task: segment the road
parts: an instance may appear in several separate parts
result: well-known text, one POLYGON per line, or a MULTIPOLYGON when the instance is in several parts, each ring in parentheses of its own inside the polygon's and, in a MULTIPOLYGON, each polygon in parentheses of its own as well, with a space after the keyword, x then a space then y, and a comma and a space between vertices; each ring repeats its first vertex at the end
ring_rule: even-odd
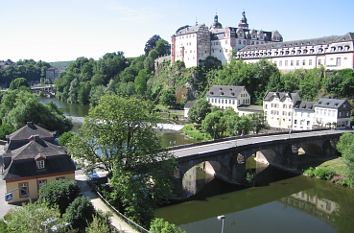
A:
POLYGON ((211 152, 229 149, 234 147, 260 143, 269 142, 279 141, 289 139, 304 138, 316 136, 336 134, 346 132, 354 132, 351 130, 324 130, 320 131, 316 131, 296 133, 275 135, 246 138, 239 139, 214 143, 178 149, 168 151, 171 153, 178 159, 179 158, 186 157, 198 154, 210 153, 211 152))

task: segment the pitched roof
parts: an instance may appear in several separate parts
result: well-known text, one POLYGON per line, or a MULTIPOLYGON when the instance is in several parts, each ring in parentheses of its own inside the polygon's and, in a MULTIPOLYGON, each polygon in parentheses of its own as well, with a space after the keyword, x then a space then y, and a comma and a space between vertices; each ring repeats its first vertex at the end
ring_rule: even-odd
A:
POLYGON ((55 132, 52 132, 37 125, 31 122, 28 122, 26 125, 9 135, 6 136, 7 139, 12 140, 22 140, 27 139, 33 135, 37 135, 41 138, 50 138, 54 137, 55 132))
POLYGON ((298 102, 294 104, 294 109, 304 110, 309 111, 314 111, 314 102, 302 101, 300 102, 298 102))
POLYGON ((4 179, 6 180, 24 177, 48 174, 61 172, 74 171, 75 169, 75 165, 71 159, 66 153, 64 149, 59 146, 55 145, 44 140, 37 136, 31 138, 30 142, 23 146, 17 149, 8 151, 3 155, 5 161, 6 159, 5 168, 4 179), (45 159, 45 169, 38 169, 36 165, 36 159, 40 159, 45 159))
POLYGON ((337 109, 342 107, 349 110, 351 107, 347 100, 345 99, 336 99, 328 97, 322 97, 315 103, 315 107, 332 108, 337 109))
POLYGON ((18 160, 25 159, 34 158, 40 153, 46 156, 46 157, 50 156, 66 154, 65 150, 61 147, 53 144, 42 139, 37 136, 35 136, 31 138, 30 142, 19 148, 14 150, 9 150, 4 154, 4 158, 8 156, 12 158, 12 160, 18 160))
POLYGON ((282 92, 268 92, 264 98, 264 101, 271 101, 276 97, 280 99, 280 101, 284 100, 287 96, 288 97, 295 103, 298 103, 296 102, 300 101, 300 97, 298 93, 282 92))
POLYGON ((226 97, 237 98, 239 94, 243 91, 246 91, 245 86, 240 86, 222 85, 213 85, 209 90, 207 94, 207 96, 214 97, 226 97))
POLYGON ((310 39, 296 40, 292 41, 276 42, 262 44, 254 45, 249 45, 241 49, 239 52, 252 51, 258 50, 277 49, 295 47, 304 46, 308 46, 321 45, 339 42, 352 41, 354 40, 354 33, 351 33, 351 32, 344 35, 340 35, 340 36, 336 35, 310 39))

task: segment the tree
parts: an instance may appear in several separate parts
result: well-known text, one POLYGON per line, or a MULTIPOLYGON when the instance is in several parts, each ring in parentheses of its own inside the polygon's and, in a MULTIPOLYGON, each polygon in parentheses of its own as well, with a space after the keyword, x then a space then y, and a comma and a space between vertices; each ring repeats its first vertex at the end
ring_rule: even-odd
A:
POLYGON ((354 152, 353 154, 354 148, 354 134, 350 133, 344 133, 340 138, 339 142, 337 144, 337 148, 339 152, 340 152, 346 163, 348 167, 348 174, 351 179, 354 179, 354 152))
POLYGON ((10 84, 9 89, 13 90, 22 88, 26 88, 25 89, 29 87, 29 86, 26 79, 24 78, 17 78, 13 80, 10 84))
POLYGON ((314 100, 318 95, 319 91, 321 88, 321 80, 323 73, 323 71, 319 69, 311 69, 313 70, 308 70, 305 74, 302 80, 300 80, 300 86, 299 84, 300 90, 300 95, 303 99, 308 100, 314 100))
POLYGON ((175 105, 176 107, 176 98, 175 94, 173 90, 164 90, 161 95, 160 98, 160 99, 161 104, 168 106, 170 108, 174 107, 175 105))
POLYGON ((66 211, 65 216, 66 219, 71 225, 74 229, 83 229, 88 226, 88 224, 92 222, 94 214, 95 214, 95 210, 92 204, 88 198, 83 196, 79 197, 77 197, 68 207, 66 211))
POLYGON ((178 227, 174 224, 172 224, 165 220, 161 218, 156 218, 151 222, 150 227, 150 232, 153 233, 184 233, 185 231, 178 227))
POLYGON ((60 145, 65 146, 68 144, 74 135, 72 132, 64 132, 58 139, 60 145))
POLYGON ((86 229, 86 233, 110 233, 112 232, 109 226, 109 222, 106 221, 100 217, 96 215, 93 218, 92 222, 90 224, 86 229))
POLYGON ((192 106, 188 113, 188 116, 190 120, 194 123, 200 124, 203 121, 207 114, 211 112, 211 107, 209 103, 205 98, 202 98, 195 101, 192 106))
POLYGON ((8 233, 20 233, 24 232, 29 233, 43 233, 48 232, 48 229, 55 225, 59 226, 63 226, 64 221, 60 218, 60 214, 57 209, 48 207, 45 203, 35 202, 37 203, 29 203, 19 208, 12 209, 5 217, 8 233))
POLYGON ((76 185, 74 181, 67 180, 63 179, 64 180, 57 180, 48 182, 41 187, 39 193, 39 200, 46 203, 51 207, 58 206, 61 214, 63 214, 64 213, 66 209, 75 198, 79 196, 80 191, 78 186, 76 185))
POLYGON ((155 48, 157 41, 158 41, 162 38, 158 35, 154 35, 146 42, 144 50, 145 54, 145 55, 149 54, 150 51, 155 48))
POLYGON ((75 157, 83 159, 92 167, 100 167, 108 171, 110 176, 112 176, 111 183, 114 190, 111 194, 113 199, 119 200, 123 204, 127 214, 134 219, 142 223, 147 223, 152 215, 152 208, 172 194, 172 182, 175 163, 173 159, 170 155, 163 151, 156 133, 153 128, 158 119, 152 114, 153 108, 151 103, 135 98, 124 98, 114 95, 107 95, 102 97, 97 106, 90 109, 88 116, 84 121, 78 136, 74 136, 68 146, 69 152, 75 157))
POLYGON ((223 137, 226 127, 225 123, 223 121, 223 112, 220 110, 214 110, 206 116, 204 120, 203 119, 202 124, 201 126, 203 130, 211 135, 211 137, 215 139, 223 137))

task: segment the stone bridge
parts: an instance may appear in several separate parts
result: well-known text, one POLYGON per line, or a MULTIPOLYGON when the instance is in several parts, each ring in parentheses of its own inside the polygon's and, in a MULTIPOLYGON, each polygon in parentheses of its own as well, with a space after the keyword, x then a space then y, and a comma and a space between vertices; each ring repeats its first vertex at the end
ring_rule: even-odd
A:
POLYGON ((246 174, 246 160, 253 155, 258 162, 271 165, 282 169, 298 172, 300 163, 315 159, 325 160, 332 157, 337 154, 336 148, 336 144, 343 132, 354 132, 349 130, 322 130, 318 131, 299 132, 288 134, 266 135, 262 135, 220 141, 184 146, 177 148, 171 148, 169 152, 175 156, 178 162, 178 171, 176 171, 176 176, 178 184, 183 191, 183 195, 189 197, 197 192, 194 187, 189 187, 184 181, 184 177, 187 171, 200 164, 204 165, 204 169, 212 170, 215 176, 229 183, 240 184, 244 183, 246 174))

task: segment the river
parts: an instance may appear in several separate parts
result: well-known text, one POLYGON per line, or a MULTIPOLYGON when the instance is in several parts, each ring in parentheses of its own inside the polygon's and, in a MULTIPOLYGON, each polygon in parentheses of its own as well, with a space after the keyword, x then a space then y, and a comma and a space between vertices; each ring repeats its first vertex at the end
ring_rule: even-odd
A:
MULTIPOLYGON (((200 190, 193 198, 184 202, 160 208, 155 211, 155 217, 162 217, 184 229, 188 233, 216 233, 221 232, 221 222, 216 216, 225 215, 225 226, 224 233, 275 233, 279 232, 296 233, 354 233, 354 190, 335 185, 319 180, 312 179, 301 176, 295 176, 271 167, 269 167, 255 176, 255 186, 246 188, 228 184, 212 177, 200 171, 197 180, 192 180, 188 182, 197 182, 200 190)), ((64 103, 55 99, 40 99, 45 103, 52 101, 68 116, 83 117, 87 115, 89 107, 64 103)), ((168 146, 185 144, 195 142, 179 132, 173 131, 158 131, 163 145, 168 146)), ((75 130, 80 126, 74 122, 75 130)))

